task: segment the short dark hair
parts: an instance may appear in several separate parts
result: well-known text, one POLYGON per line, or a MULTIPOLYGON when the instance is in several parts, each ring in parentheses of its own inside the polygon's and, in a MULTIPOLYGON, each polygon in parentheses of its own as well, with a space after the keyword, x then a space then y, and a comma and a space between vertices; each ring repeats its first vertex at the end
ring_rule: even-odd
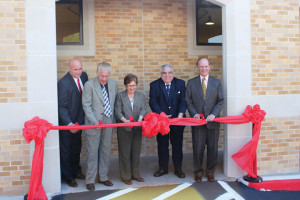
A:
POLYGON ((129 73, 131 74, 126 75, 124 79, 124 84, 125 86, 131 82, 134 81, 137 85, 138 83, 138 77, 136 75, 129 73))

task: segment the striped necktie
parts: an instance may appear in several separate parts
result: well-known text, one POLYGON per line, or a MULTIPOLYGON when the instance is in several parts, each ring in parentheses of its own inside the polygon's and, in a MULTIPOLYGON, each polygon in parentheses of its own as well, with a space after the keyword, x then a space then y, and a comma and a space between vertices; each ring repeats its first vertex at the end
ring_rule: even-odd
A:
POLYGON ((202 87, 203 91, 204 99, 206 98, 206 93, 207 87, 206 89, 205 80, 207 79, 203 78, 202 81, 202 87))
POLYGON ((168 84, 167 83, 166 88, 168 96, 169 98, 170 90, 170 85, 168 84))
POLYGON ((102 86, 101 84, 103 96, 104 102, 104 114, 105 116, 110 117, 112 114, 112 112, 108 96, 105 86, 102 86))

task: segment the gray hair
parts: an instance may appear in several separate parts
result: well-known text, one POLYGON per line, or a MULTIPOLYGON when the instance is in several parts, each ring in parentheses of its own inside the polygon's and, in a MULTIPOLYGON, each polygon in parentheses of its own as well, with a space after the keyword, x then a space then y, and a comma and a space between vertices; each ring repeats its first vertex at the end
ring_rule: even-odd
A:
POLYGON ((160 72, 162 73, 163 69, 168 67, 171 68, 171 71, 174 72, 174 69, 172 65, 168 64, 165 64, 161 66, 160 72))
POLYGON ((98 64, 97 68, 97 72, 99 75, 100 70, 107 70, 111 73, 112 68, 110 64, 105 62, 102 62, 98 64))

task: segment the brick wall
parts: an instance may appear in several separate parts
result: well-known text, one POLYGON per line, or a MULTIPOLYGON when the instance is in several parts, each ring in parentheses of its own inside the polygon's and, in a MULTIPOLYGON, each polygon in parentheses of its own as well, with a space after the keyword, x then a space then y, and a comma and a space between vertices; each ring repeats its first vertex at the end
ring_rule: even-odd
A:
POLYGON ((258 170, 259 174, 274 174, 295 173, 299 173, 300 147, 300 117, 275 118, 266 118, 262 124, 260 139, 258 146, 257 152, 257 156, 258 170))
MULTIPOLYGON (((0 73, 0 103, 18 103, 27 102, 27 89, 26 54, 25 18, 25 1, 12 0, 10 1, 0 1, 0 73)), ((29 146, 25 141, 23 136, 21 130, 1 130, 0 126, 0 196, 17 195, 23 195, 29 189, 30 171, 30 155, 29 146)))
POLYGON ((11 1, 0 1, 0 25, 1 33, 0 45, 1 43, 0 52, 0 95, 0 103, 17 102, 27 102, 27 96, 26 57, 25 22, 25 10, 24 5, 26 4, 22 1, 13 0, 11 1))
MULTIPOLYGON (((149 98, 149 83, 160 77, 160 66, 167 63, 172 64, 175 68, 175 76, 186 81, 191 78, 199 74, 195 64, 198 58, 197 56, 187 56, 187 25, 186 0, 175 0, 171 1, 165 0, 147 0, 143 2, 138 0, 123 1, 113 0, 95 0, 95 24, 96 56, 82 57, 78 57, 82 60, 84 69, 88 74, 90 79, 96 76, 96 67, 98 63, 103 61, 111 63, 113 69, 111 78, 117 81, 119 85, 119 91, 124 90, 123 81, 124 77, 129 73, 135 73, 139 78, 138 91, 145 93, 147 105, 149 98)), ((155 138, 144 138, 142 146, 142 155, 157 155, 157 143, 155 138)), ((211 75, 216 77, 222 80, 222 56, 209 56, 212 67, 211 75)), ((67 72, 68 60, 71 57, 58 57, 58 78, 60 78, 67 72)), ((191 130, 189 126, 185 130, 183 151, 188 153, 192 152, 191 135, 191 130)), ((112 149, 112 157, 118 156, 118 149, 116 135, 114 133, 112 149)), ((85 145, 83 145, 82 152, 82 160, 86 159, 85 145)), ((220 148, 223 149, 223 136, 221 133, 220 140, 220 148)), ((151 112, 149 105, 147 110, 151 112)))
POLYGON ((253 95, 273 95, 296 94, 300 94, 300 61, 299 57, 300 47, 299 20, 299 1, 295 0, 278 1, 266 0, 258 0, 256 1, 252 1, 251 5, 252 9, 251 10, 252 62, 252 78, 253 76, 252 91, 253 95))

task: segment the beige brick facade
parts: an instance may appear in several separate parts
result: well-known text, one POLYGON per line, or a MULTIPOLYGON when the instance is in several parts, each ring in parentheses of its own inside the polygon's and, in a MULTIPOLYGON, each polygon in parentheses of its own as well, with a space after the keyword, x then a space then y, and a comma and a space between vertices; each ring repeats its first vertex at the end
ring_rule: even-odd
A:
MULTIPOLYGON (((186 8, 187 4, 185 0, 129 0, 125 1, 113 0, 95 0, 95 34, 96 56, 79 56, 83 63, 84 70, 88 73, 90 79, 96 76, 96 67, 99 62, 108 62, 113 66, 112 78, 118 82, 120 91, 124 89, 123 84, 123 77, 129 73, 135 73, 139 78, 138 90, 146 94, 148 103, 149 83, 160 76, 159 69, 162 64, 168 63, 174 65, 176 77, 187 80, 197 75, 195 64, 198 56, 189 56, 187 48, 187 17, 186 8)), ((298 0, 273 1, 251 0, 252 75, 252 94, 261 96, 266 95, 285 95, 300 94, 299 23, 299 4, 298 0)), ((0 104, 27 102, 27 88, 25 18, 25 1, 0 1, 0 73, 0 104)), ((262 124, 261 138, 258 147, 258 174, 299 173, 300 117, 267 118, 262 124)), ((17 195, 25 195, 28 191, 30 176, 30 150, 23 137, 21 130, 0 130, 0 196, 17 195)), ((212 66, 211 75, 223 80, 222 56, 204 56, 210 59, 212 66)), ((142 149, 142 155, 157 155, 156 138, 144 138, 142 149)), ((73 57, 66 57, 58 56, 57 61, 57 69, 59 79, 67 72, 68 60, 73 57)), ((185 153, 192 152, 191 133, 191 128, 186 126, 183 149, 185 153)), ((114 134, 112 149, 112 157, 118 157, 118 152, 116 134, 114 134)), ((223 150, 223 133, 220 138, 219 148, 223 150)), ((85 148, 81 159, 85 159, 85 148)))
POLYGON ((0 1, 0 27, 1 31, 0 36, 0 72, 1 70, 0 79, 0 103, 21 102, 27 102, 27 92, 26 61, 26 53, 25 18, 25 1, 0 1))
POLYGON ((257 150, 257 156, 258 170, 259 174, 276 174, 295 173, 299 173, 300 145, 300 117, 278 118, 266 118, 262 124, 260 139, 257 150))
POLYGON ((296 94, 300 94, 300 61, 299 57, 300 47, 299 18, 299 2, 294 0, 282 1, 262 0, 260 1, 252 1, 251 17, 252 55, 252 75, 253 79, 252 86, 252 91, 253 95, 273 95, 296 94))

